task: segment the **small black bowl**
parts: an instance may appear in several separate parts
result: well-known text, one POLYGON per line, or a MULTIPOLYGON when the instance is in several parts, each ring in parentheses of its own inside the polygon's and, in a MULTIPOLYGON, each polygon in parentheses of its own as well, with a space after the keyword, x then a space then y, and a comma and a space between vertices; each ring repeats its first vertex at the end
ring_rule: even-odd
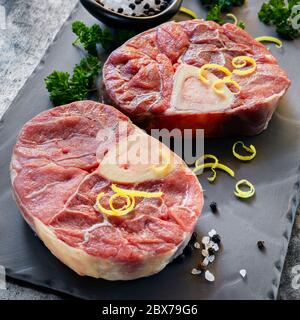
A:
POLYGON ((153 16, 142 17, 138 17, 130 16, 114 12, 105 8, 99 4, 96 0, 81 0, 82 5, 89 11, 89 13, 108 26, 113 27, 140 30, 145 30, 158 25, 171 19, 179 10, 181 6, 183 0, 173 0, 171 4, 163 11, 153 16))

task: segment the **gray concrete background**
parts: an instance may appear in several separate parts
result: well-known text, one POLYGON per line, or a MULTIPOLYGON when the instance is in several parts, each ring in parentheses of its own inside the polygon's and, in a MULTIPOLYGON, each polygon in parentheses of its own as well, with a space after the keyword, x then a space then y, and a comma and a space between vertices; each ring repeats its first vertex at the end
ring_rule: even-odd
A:
MULTIPOLYGON (((79 0, 0 0, 0 119, 27 79, 39 63, 45 51, 78 1, 79 0), (5 10, 6 16, 6 28, 4 29, 3 13, 5 10)), ((299 210, 294 227, 280 286, 279 295, 279 299, 300 299, 300 213, 299 210)), ((67 297, 61 295, 57 295, 45 290, 24 284, 8 281, 6 290, 0 290, 0 300, 16 299, 37 300, 55 300, 67 297)))

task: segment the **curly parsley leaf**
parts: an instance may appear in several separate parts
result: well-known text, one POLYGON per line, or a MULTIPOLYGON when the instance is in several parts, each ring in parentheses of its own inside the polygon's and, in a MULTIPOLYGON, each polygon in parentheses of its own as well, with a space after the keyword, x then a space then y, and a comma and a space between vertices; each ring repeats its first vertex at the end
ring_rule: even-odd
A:
POLYGON ((55 105, 64 104, 70 102, 71 93, 70 84, 70 73, 66 72, 55 71, 49 75, 45 80, 46 86, 47 89, 50 94, 50 99, 54 104, 55 105))
POLYGON ((238 21, 237 26, 242 29, 245 29, 246 25, 245 22, 241 21, 238 21))
POLYGON ((50 94, 50 99, 54 105, 61 105, 69 103, 75 101, 86 99, 89 92, 93 90, 94 81, 99 73, 100 72, 101 64, 97 57, 91 56, 93 55, 89 55, 82 59, 80 63, 75 66, 73 72, 73 76, 66 72, 55 71, 48 76, 45 80, 46 87, 50 94))
MULTIPOLYGON (((221 25, 223 25, 226 21, 223 19, 222 14, 223 10, 221 5, 214 5, 213 8, 212 6, 208 12, 206 19, 208 21, 214 21, 221 25)), ((242 21, 238 21, 237 26, 241 28, 241 29, 245 29, 245 23, 242 21)))
POLYGON ((295 28, 292 22, 293 19, 297 19, 297 12, 293 13, 293 9, 296 5, 300 5, 300 0, 289 0, 286 4, 285 0, 270 0, 263 4, 258 14, 259 19, 266 24, 275 26, 277 34, 285 39, 290 40, 297 38, 299 35, 299 27, 295 28))
POLYGON ((112 34, 108 28, 102 30, 98 24, 95 24, 90 27, 86 26, 82 21, 75 21, 72 25, 72 31, 76 34, 78 38, 72 43, 75 45, 82 45, 85 50, 91 55, 97 56, 97 44, 101 44, 104 49, 107 50, 113 42, 113 38, 112 34))
POLYGON ((117 30, 116 35, 118 39, 114 39, 113 35, 109 29, 103 29, 97 24, 88 27, 81 21, 75 21, 72 25, 72 31, 79 37, 72 43, 75 45, 81 45, 89 54, 81 60, 81 62, 74 67, 72 76, 67 72, 55 71, 48 76, 45 80, 46 87, 50 95, 50 99, 54 105, 60 105, 69 103, 75 101, 86 99, 89 92, 94 90, 93 88, 95 80, 101 69, 101 64, 97 56, 97 47, 99 43, 106 51, 113 44, 122 43, 136 34, 134 31, 126 30, 117 30))
POLYGON ((216 5, 210 9, 207 15, 206 20, 209 21, 214 21, 221 25, 225 23, 225 21, 222 17, 221 12, 221 6, 217 5, 216 5))
POLYGON ((230 11, 233 7, 240 6, 244 5, 245 1, 246 0, 201 0, 202 4, 210 10, 211 9, 216 6, 219 6, 221 12, 226 12, 230 11))

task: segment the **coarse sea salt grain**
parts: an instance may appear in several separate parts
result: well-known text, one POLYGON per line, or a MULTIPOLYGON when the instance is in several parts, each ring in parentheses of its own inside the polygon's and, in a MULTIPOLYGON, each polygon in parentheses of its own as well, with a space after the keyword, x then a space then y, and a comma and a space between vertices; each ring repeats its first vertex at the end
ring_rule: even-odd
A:
POLYGON ((245 269, 241 269, 239 272, 242 277, 245 278, 247 274, 247 271, 245 269))
POLYGON ((214 244, 213 246, 212 244, 212 249, 217 252, 218 250, 219 252, 219 248, 218 244, 214 244))
POLYGON ((201 274, 201 270, 194 268, 191 270, 191 274, 196 275, 201 274))
POLYGON ((208 266, 208 264, 213 262, 215 260, 215 256, 213 255, 205 257, 202 263, 204 267, 208 266))
POLYGON ((205 235, 202 239, 202 243, 205 245, 207 245, 210 241, 210 237, 206 236, 205 235))
POLYGON ((201 252, 202 256, 207 257, 209 255, 207 250, 203 249, 201 252))
POLYGON ((208 258, 210 263, 212 263, 215 259, 215 255, 210 255, 208 258))
POLYGON ((218 233, 215 231, 217 230, 213 229, 208 233, 209 237, 212 237, 218 233))
MULTIPOLYGON (((218 243, 214 242, 211 238, 217 234, 216 230, 212 229, 208 234, 210 235, 208 236, 204 236, 201 241, 205 248, 201 250, 201 253, 204 258, 203 261, 198 265, 201 265, 200 269, 202 268, 206 269, 206 268, 209 264, 214 262, 215 258, 215 256, 214 252, 218 251, 219 247, 218 243)), ((205 277, 207 281, 211 282, 215 281, 215 277, 209 270, 205 270, 205 277)), ((192 274, 200 274, 201 272, 202 271, 196 268, 193 268, 191 271, 192 274)), ((195 242, 194 245, 195 248, 200 249, 201 245, 197 242, 195 242)))
POLYGON ((211 240, 206 246, 207 249, 212 248, 214 244, 213 240, 212 242, 211 240))
POLYGON ((200 249, 201 245, 197 242, 196 243, 195 241, 194 246, 196 249, 200 249))
POLYGON ((210 264, 210 260, 209 257, 206 257, 203 261, 202 263, 204 267, 205 265, 205 267, 208 266, 209 262, 210 264))
POLYGON ((215 278, 213 274, 208 270, 205 272, 205 279, 210 282, 216 281, 215 280, 215 278))

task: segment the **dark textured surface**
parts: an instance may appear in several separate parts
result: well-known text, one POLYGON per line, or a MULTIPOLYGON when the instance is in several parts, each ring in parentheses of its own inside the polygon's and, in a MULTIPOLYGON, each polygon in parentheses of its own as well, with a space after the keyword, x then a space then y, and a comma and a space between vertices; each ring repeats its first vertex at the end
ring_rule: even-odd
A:
POLYGON ((295 221, 287 255, 279 289, 278 299, 282 299, 286 300, 293 299, 300 300, 300 214, 298 209, 297 217, 295 221))
MULTIPOLYGON (((232 141, 225 140, 220 150, 218 141, 212 141, 206 144, 206 151, 218 154, 226 163, 230 163, 242 177, 247 177, 257 184, 258 197, 249 203, 239 203, 232 195, 232 181, 221 174, 215 187, 206 184, 206 206, 203 216, 200 220, 198 230, 202 234, 214 226, 224 237, 224 246, 217 258, 214 268, 217 280, 214 284, 208 284, 201 279, 193 280, 186 288, 185 298, 202 296, 208 298, 220 297, 225 298, 272 298, 276 295, 296 204, 295 199, 289 196, 296 195, 294 183, 297 179, 297 173, 299 154, 299 128, 296 93, 297 73, 293 52, 299 48, 299 40, 289 44, 289 48, 277 51, 272 50, 286 68, 289 74, 293 73, 294 83, 288 96, 281 105, 268 130, 261 136, 246 140, 256 145, 260 155, 254 163, 241 167, 239 162, 229 160, 229 151, 232 141), (209 201, 217 198, 221 214, 213 217, 208 210, 209 201), (262 238, 266 241, 267 250, 263 256, 256 249, 256 241, 262 238), (242 281, 238 273, 241 268, 248 269, 247 281, 242 281), (268 202, 267 206, 261 206, 264 197, 268 202), (282 123, 288 127, 281 127, 282 123), (279 230, 274 233, 274 228, 279 230), (261 283, 257 284, 258 279, 261 283)), ((52 287, 75 294, 85 294, 97 286, 103 290, 122 290, 113 297, 122 297, 123 288, 129 289, 132 294, 137 291, 139 282, 150 291, 158 283, 160 290, 162 282, 169 278, 172 284, 174 277, 180 276, 184 282, 190 279, 189 271, 196 257, 183 263, 170 266, 158 276, 126 284, 109 284, 105 281, 89 279, 82 280, 58 262, 51 255, 34 236, 18 214, 12 202, 7 184, 7 176, 2 166, 1 177, 1 186, 6 185, 1 197, 1 217, 11 218, 13 214, 13 223, 5 226, 1 220, 0 243, 3 243, 3 236, 12 243, 10 248, 0 247, 0 255, 6 252, 5 259, 17 267, 18 271, 7 269, 8 274, 29 281, 52 287), (29 267, 22 259, 22 255, 32 263, 29 267), (60 275, 49 278, 49 273, 60 275), (17 233, 19 238, 14 237, 17 233), (26 252, 21 251, 25 248, 26 252)), ((45 58, 46 63, 39 67, 34 77, 22 91, 23 99, 17 99, 11 107, 12 111, 4 117, 4 124, 14 125, 15 129, 20 128, 23 123, 48 105, 47 94, 43 89, 42 78, 54 68, 70 70, 72 61, 77 61, 80 54, 71 48, 71 61, 54 61, 49 53, 45 58), (40 95, 29 94, 23 95, 34 85, 40 95), (27 111, 22 113, 18 108, 22 105, 27 111), (13 119, 18 119, 16 125, 13 119)), ((285 299, 299 297, 299 282, 297 277, 299 260, 299 223, 296 222, 283 277, 279 297, 285 299)), ((39 293, 15 284, 9 284, 7 291, 0 291, 0 299, 16 298, 41 299, 57 298, 47 292, 39 293)), ((255 25, 248 26, 250 31, 255 37, 272 31, 258 22, 253 12, 257 11, 257 1, 252 1, 244 10, 247 21, 254 21, 255 25)), ((1 124, 1 154, 9 153, 16 135, 4 130, 1 124)), ((63 56, 65 44, 57 42, 51 51, 57 50, 57 54, 63 56)), ((5 165, 5 159, 1 157, 1 163, 5 165)))

